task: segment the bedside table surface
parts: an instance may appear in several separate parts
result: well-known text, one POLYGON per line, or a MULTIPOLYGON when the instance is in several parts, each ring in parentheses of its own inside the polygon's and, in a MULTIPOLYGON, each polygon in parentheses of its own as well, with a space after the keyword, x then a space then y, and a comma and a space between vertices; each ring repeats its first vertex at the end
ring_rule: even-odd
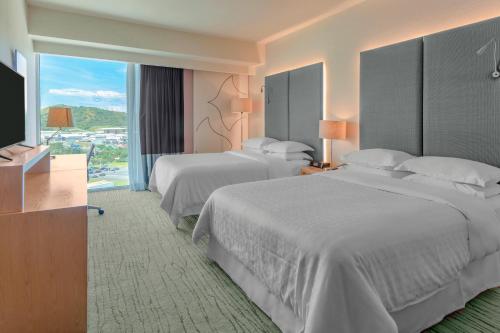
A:
POLYGON ((333 168, 326 168, 322 169, 317 167, 311 166, 305 166, 307 167, 302 167, 301 171, 301 175, 309 175, 317 173, 329 171, 337 169, 335 167, 333 168))

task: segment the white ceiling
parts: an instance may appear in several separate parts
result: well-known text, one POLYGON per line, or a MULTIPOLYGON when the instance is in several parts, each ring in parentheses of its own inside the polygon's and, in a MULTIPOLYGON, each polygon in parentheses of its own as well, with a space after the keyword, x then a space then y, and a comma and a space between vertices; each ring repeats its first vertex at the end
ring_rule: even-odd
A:
POLYGON ((178 30, 252 41, 261 41, 294 27, 341 10, 354 0, 206 0, 28 0, 29 4, 80 13, 163 27, 178 30))

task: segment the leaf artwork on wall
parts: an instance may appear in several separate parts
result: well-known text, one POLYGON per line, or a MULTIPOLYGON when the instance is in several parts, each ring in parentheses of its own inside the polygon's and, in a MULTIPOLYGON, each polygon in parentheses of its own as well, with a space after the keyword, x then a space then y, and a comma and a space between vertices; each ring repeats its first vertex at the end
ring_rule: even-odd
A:
MULTIPOLYGON (((230 84, 235 90, 235 98, 239 94, 247 94, 240 90, 235 82, 235 76, 236 75, 232 74, 225 78, 219 86, 216 95, 211 99, 207 103, 214 108, 215 112, 215 117, 219 119, 222 125, 227 132, 231 133, 236 124, 240 121, 242 121, 243 117, 239 118, 230 124, 226 123, 223 116, 223 112, 220 106, 217 102, 217 100, 226 84, 230 84)), ((201 126, 206 123, 210 130, 216 135, 222 138, 229 146, 229 150, 233 149, 233 144, 228 136, 214 128, 213 124, 212 124, 214 120, 211 121, 211 116, 206 116, 200 121, 196 127, 196 132, 198 132, 201 126)))

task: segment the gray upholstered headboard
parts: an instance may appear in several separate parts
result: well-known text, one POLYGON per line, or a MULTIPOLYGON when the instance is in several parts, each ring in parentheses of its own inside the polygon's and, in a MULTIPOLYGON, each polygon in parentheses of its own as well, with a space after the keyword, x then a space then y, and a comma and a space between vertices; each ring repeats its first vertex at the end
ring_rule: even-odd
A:
POLYGON ((268 137, 274 138, 281 141, 286 141, 289 137, 289 104, 288 100, 289 98, 288 94, 289 86, 288 87, 289 75, 288 71, 270 76, 265 77, 265 135, 268 137))
POLYGON ((269 76, 265 78, 265 135, 280 140, 290 140, 304 143, 316 149, 313 154, 315 160, 322 160, 323 154, 323 146, 322 141, 319 137, 319 122, 322 118, 323 110, 323 64, 319 63, 289 71, 269 76))
POLYGON ((361 148, 370 148, 377 147, 401 150, 414 154, 457 157, 483 162, 500 167, 500 79, 494 79, 491 74, 494 70, 493 54, 495 38, 500 49, 500 18, 486 21, 442 32, 417 39, 361 53, 361 91, 360 136, 361 148), (482 47, 485 52, 477 54, 482 47))
POLYGON ((481 56, 475 52, 495 37, 500 44, 500 19, 497 18, 475 24, 424 37, 424 117, 424 155, 450 156, 479 161, 500 167, 500 79, 493 79, 491 75, 493 71, 493 44, 481 56))
POLYGON ((377 148, 382 148, 405 151, 414 155, 422 155, 422 38, 409 41, 372 50, 361 53, 360 88, 360 149, 377 148))

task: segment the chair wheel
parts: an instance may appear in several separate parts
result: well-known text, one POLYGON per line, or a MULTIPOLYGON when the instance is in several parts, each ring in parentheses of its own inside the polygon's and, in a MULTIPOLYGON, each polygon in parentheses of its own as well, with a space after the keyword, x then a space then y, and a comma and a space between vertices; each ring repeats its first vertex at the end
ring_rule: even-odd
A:
POLYGON ((99 215, 103 215, 104 214, 104 210, 103 209, 99 209, 98 211, 99 215))

